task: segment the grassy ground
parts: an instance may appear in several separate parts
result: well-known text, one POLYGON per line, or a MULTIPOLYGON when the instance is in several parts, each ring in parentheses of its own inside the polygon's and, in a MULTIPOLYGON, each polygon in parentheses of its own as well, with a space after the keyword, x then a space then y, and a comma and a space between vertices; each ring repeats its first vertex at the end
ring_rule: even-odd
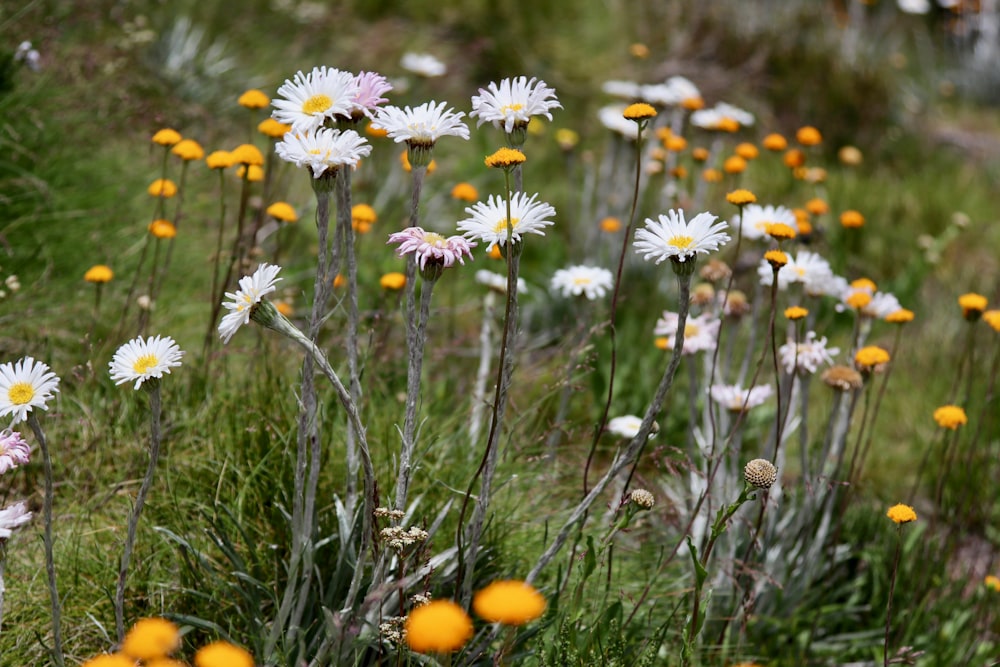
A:
MULTIPOLYGON (((602 334, 580 359, 566 435, 555 463, 543 462, 576 315, 545 289, 552 271, 570 262, 616 258, 619 240, 591 232, 603 213, 627 216, 628 193, 594 205, 579 204, 587 166, 599 164, 610 139, 595 116, 605 78, 655 80, 680 72, 698 82, 710 103, 721 98, 755 110, 760 121, 743 139, 815 123, 827 139, 815 158, 830 171, 825 184, 808 187, 762 159, 743 178, 762 200, 796 206, 819 194, 838 210, 863 210, 868 224, 846 245, 832 215, 821 247, 839 249, 837 270, 849 277, 869 276, 918 314, 905 333, 875 430, 872 454, 843 528, 845 542, 858 548, 830 569, 832 580, 781 613, 762 618, 738 652, 721 653, 707 636, 704 664, 728 664, 744 654, 772 664, 830 664, 826 660, 877 659, 892 543, 883 526, 883 506, 906 496, 925 447, 939 437, 929 414, 945 401, 965 342, 954 299, 970 290, 995 298, 1000 243, 995 194, 1000 161, 983 137, 996 136, 995 113, 957 97, 939 98, 939 80, 922 68, 915 22, 890 31, 882 14, 871 18, 890 37, 858 67, 847 67, 838 51, 837 15, 827 8, 795 38, 772 39, 795 14, 781 10, 770 28, 752 17, 774 9, 770 3, 710 3, 695 9, 676 1, 645 7, 584 2, 571 14, 553 0, 528 5, 488 2, 355 2, 332 9, 304 2, 198 3, 68 3, 49 0, 0 11, 3 49, 30 38, 42 52, 41 72, 20 71, 0 100, 1 272, 19 276, 23 288, 0 301, 0 361, 31 355, 45 361, 62 376, 62 392, 42 421, 55 451, 57 558, 71 665, 112 645, 114 584, 127 512, 144 470, 148 413, 143 395, 112 385, 104 370, 115 348, 132 335, 136 308, 123 302, 139 263, 152 204, 144 189, 159 174, 161 154, 148 140, 159 127, 172 126, 213 150, 246 141, 250 122, 234 98, 247 87, 272 92, 296 71, 321 63, 400 76, 398 57, 405 50, 430 50, 450 64, 449 77, 413 81, 393 104, 441 99, 465 110, 468 96, 491 80, 524 73, 554 85, 563 104, 525 168, 525 184, 561 211, 556 228, 525 251, 524 352, 515 374, 503 467, 487 538, 490 554, 477 577, 523 576, 579 496, 592 430, 607 391, 609 344, 602 334), (80 278, 95 263, 116 269, 95 318, 93 288, 80 278), (572 163, 557 149, 553 136, 558 127, 574 127, 583 139, 572 163), (838 164, 835 151, 846 142, 860 146, 866 160, 857 168, 838 164), (632 42, 648 44, 650 58, 630 57, 632 42), (891 57, 896 48, 909 56, 908 66, 891 57)), ((170 272, 151 316, 151 332, 174 336, 187 353, 184 366, 164 383, 166 449, 142 524, 129 589, 129 617, 170 613, 191 623, 190 647, 222 633, 253 647, 251 617, 273 613, 273 599, 245 582, 258 579, 272 595, 281 588, 287 548, 300 359, 292 347, 257 329, 242 332, 209 363, 201 354, 210 306, 207 286, 219 200, 216 174, 194 164, 170 272)), ((379 275, 403 268, 382 240, 406 223, 407 183, 389 141, 375 141, 375 154, 356 175, 357 197, 380 205, 375 232, 360 239, 360 294, 367 336, 364 413, 384 494, 391 492, 405 384, 405 338, 399 296, 378 288, 379 275)), ((428 350, 418 489, 428 522, 447 501, 459 502, 480 454, 467 444, 465 403, 475 376, 481 292, 456 273, 438 287, 428 350)), ((897 590, 901 640, 928 650, 972 637, 996 639, 992 618, 961 615, 989 602, 975 586, 944 586, 949 577, 979 581, 997 548, 994 504, 958 516, 922 497, 917 508, 952 528, 946 543, 954 557, 938 571, 940 592, 897 590)), ((649 333, 670 292, 664 271, 630 261, 617 329, 620 350, 613 413, 641 413, 666 359, 651 346, 649 333)), ((40 531, 33 525, 9 542, 0 665, 43 664, 49 620, 40 531)), ((502 186, 480 163, 501 139, 486 127, 465 146, 442 141, 425 193, 424 219, 447 225, 465 216, 447 192, 460 180, 472 181, 484 197, 502 186)), ((622 538, 606 587, 628 603, 638 598, 681 527, 666 501, 622 538)), ((283 296, 305 317, 315 248, 311 191, 303 174, 279 166, 275 177, 302 220, 282 231, 283 296)), ((620 634, 643 647, 662 627, 676 643, 688 588, 671 585, 686 574, 686 560, 657 572, 644 619, 620 634)), ((636 475, 652 488, 679 463, 670 450, 690 433, 683 378, 662 422, 662 435, 636 475)), ((331 454, 320 479, 319 536, 338 533, 335 499, 343 493, 345 464, 331 454)), ((42 467, 37 460, 0 482, 3 505, 26 496, 39 506, 42 467)), ((997 344, 982 327, 974 406, 984 405, 988 364, 997 344)), ((996 465, 954 470, 949 489, 995 481, 996 465)), ((920 543, 911 535, 900 580, 920 577, 920 543)), ((317 568, 339 582, 337 550, 331 544, 319 551, 317 568)), ((826 307, 821 316, 835 336, 847 337, 851 318, 826 307)), ((995 452, 998 426, 994 418, 983 425, 984 452, 995 452)), ((450 513, 433 544, 449 546, 458 520, 450 513)), ((327 350, 343 349, 343 327, 334 326, 321 342, 327 350)), ((605 436, 593 467, 602 470, 614 448, 605 436)), ((572 559, 545 576, 546 590, 554 590, 572 559)), ((339 425, 339 406, 326 397, 325 420, 339 425)), ((231 215, 239 183, 227 177, 226 199, 231 215)), ((873 342, 890 345, 891 329, 877 329, 873 342)), ((596 597, 577 614, 600 616, 596 597)), ((594 323, 607 316, 607 304, 595 304, 594 323)), ((941 73, 949 54, 934 50, 941 73)), ((644 216, 661 212, 649 201, 644 216)))

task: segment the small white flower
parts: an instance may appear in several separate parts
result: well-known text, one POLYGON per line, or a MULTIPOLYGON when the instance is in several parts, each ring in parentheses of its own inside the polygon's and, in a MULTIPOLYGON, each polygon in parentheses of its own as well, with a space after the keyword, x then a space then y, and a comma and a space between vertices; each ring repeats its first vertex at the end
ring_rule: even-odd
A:
POLYGON ((326 119, 338 116, 350 117, 352 108, 359 91, 354 75, 348 72, 323 66, 315 68, 307 75, 297 71, 293 81, 287 79, 277 92, 278 96, 271 101, 275 109, 272 115, 276 120, 292 126, 292 132, 297 133, 315 130, 322 126, 326 119))
POLYGON ((370 154, 371 148, 366 139, 353 130, 340 131, 327 128, 320 128, 314 131, 288 132, 275 147, 275 152, 282 159, 299 167, 309 167, 314 178, 318 179, 328 169, 332 171, 344 165, 355 166, 361 158, 370 154))
POLYGON ((753 126, 755 119, 752 113, 720 101, 714 108, 697 110, 691 114, 690 121, 693 126, 708 130, 719 130, 723 128, 725 121, 734 121, 741 126, 753 126))
POLYGON ((472 110, 469 117, 478 117, 477 127, 486 122, 492 122, 497 129, 502 128, 507 133, 511 133, 516 126, 526 126, 532 115, 543 115, 552 121, 551 108, 563 108, 555 97, 555 90, 547 86, 543 81, 521 76, 513 79, 505 78, 498 85, 492 81, 486 89, 479 89, 479 95, 472 97, 472 110))
POLYGON ((652 509, 655 504, 655 498, 652 493, 645 489, 633 489, 629 495, 629 500, 642 509, 652 509))
POLYGON ((601 123, 607 128, 629 139, 636 139, 638 135, 638 130, 639 124, 633 121, 624 118, 623 113, 626 107, 625 105, 617 104, 602 107, 598 112, 598 117, 601 123))
POLYGON ((8 538, 12 535, 13 529, 17 528, 26 523, 32 518, 32 514, 28 509, 27 502, 22 501, 0 510, 0 540, 4 540, 8 538))
POLYGON ((681 105, 684 101, 701 99, 701 94, 695 85, 689 80, 680 76, 676 76, 668 78, 664 83, 641 86, 641 96, 647 103, 669 107, 681 105))
POLYGON ((281 269, 280 266, 263 263, 258 268, 251 276, 245 276, 238 281, 240 289, 233 293, 226 293, 226 297, 233 300, 222 304, 230 312, 223 317, 218 327, 219 334, 224 343, 228 343, 231 338, 242 325, 249 323, 252 308, 261 301, 263 297, 276 290, 275 283, 280 280, 277 276, 281 269))
POLYGON ((135 380, 134 390, 138 390, 145 381, 151 378, 162 378, 164 373, 170 373, 170 369, 182 365, 180 360, 184 353, 172 338, 157 336, 144 339, 140 336, 119 347, 109 364, 109 372, 116 385, 135 380))
POLYGON ((732 222, 733 226, 741 228, 743 238, 750 240, 757 240, 767 236, 767 224, 772 223, 781 223, 789 225, 794 229, 796 225, 796 219, 794 213, 785 207, 768 205, 750 204, 742 208, 742 213, 734 218, 732 222))
MULTIPOLYGON (((486 202, 479 202, 464 210, 473 217, 458 222, 457 228, 464 232, 466 237, 478 239, 488 244, 487 251, 491 250, 496 244, 506 244, 508 232, 507 205, 505 198, 491 195, 486 202)), ((513 232, 513 243, 520 242, 522 234, 531 233, 545 236, 542 228, 555 224, 547 218, 555 215, 555 209, 546 202, 535 201, 537 193, 528 197, 524 192, 512 194, 510 203, 511 217, 510 225, 513 232)))
POLYGON ((624 80, 609 80, 602 84, 602 91, 606 94, 626 100, 630 102, 640 98, 642 94, 643 86, 636 82, 624 80))
MULTIPOLYGON (((813 295, 821 292, 823 285, 828 284, 833 276, 832 270, 827 260, 816 253, 809 251, 800 251, 793 257, 789 255, 789 262, 784 266, 779 268, 778 275, 778 290, 784 290, 791 284, 802 283, 807 293, 813 295)), ((774 272, 772 266, 762 257, 758 266, 758 274, 762 285, 767 286, 772 285, 774 272)))
POLYGON ((442 76, 446 73, 447 69, 446 65, 431 54, 409 52, 404 54, 399 64, 406 70, 418 75, 430 78, 442 76))
POLYGON ((883 319, 889 315, 902 309, 902 306, 897 298, 893 294, 886 292, 876 292, 873 296, 871 302, 862 308, 861 312, 866 315, 878 319, 883 319))
POLYGON ((931 7, 929 0, 897 0, 897 4, 900 10, 909 14, 926 14, 930 11, 931 7))
POLYGON ((734 412, 747 411, 762 404, 772 395, 773 391, 769 385, 755 386, 748 391, 737 385, 713 385, 710 391, 712 399, 729 410, 734 412))
POLYGON ((700 213, 689 222, 685 221, 683 211, 671 209, 666 215, 660 214, 657 221, 647 218, 645 221, 646 227, 635 231, 635 252, 645 253, 644 260, 655 258, 657 264, 667 259, 683 262, 699 253, 705 254, 716 251, 730 240, 730 236, 723 231, 728 228, 728 223, 724 221, 716 222, 716 216, 706 212, 700 213))
POLYGON ((580 265, 557 270, 551 279, 551 288, 565 297, 584 295, 590 300, 604 297, 613 285, 613 274, 605 268, 585 266, 580 265))
MULTIPOLYGON (((708 313, 703 313, 697 317, 685 319, 684 340, 682 354, 689 355, 704 351, 713 351, 717 343, 721 322, 718 318, 708 313)), ((665 349, 673 349, 673 340, 676 335, 679 315, 670 311, 664 311, 663 315, 658 319, 654 329, 654 335, 667 337, 665 349)))
MULTIPOLYGON (((503 275, 487 270, 477 270, 475 274, 476 282, 485 286, 494 291, 506 294, 507 282, 507 277, 503 275)), ((517 290, 518 294, 523 294, 528 292, 527 285, 523 278, 518 277, 517 286, 517 290)))
POLYGON ((607 424, 606 430, 612 434, 627 439, 634 438, 638 433, 643 420, 639 417, 634 415, 623 415, 625 416, 616 417, 610 420, 607 424))
POLYGON ((28 463, 30 459, 30 446, 24 441, 19 432, 6 429, 0 431, 0 475, 21 465, 28 463))
POLYGON ((414 108, 408 106, 404 108, 389 106, 378 108, 371 127, 384 130, 396 143, 405 142, 409 145, 426 146, 433 146, 440 137, 447 136, 457 136, 468 140, 470 135, 468 126, 461 120, 465 114, 451 109, 446 109, 447 103, 431 101, 414 108))
POLYGON ((827 337, 817 338, 815 331, 809 331, 804 341, 796 344, 794 340, 790 340, 779 348, 779 356, 786 373, 791 374, 796 370, 811 374, 816 372, 822 363, 832 364, 834 355, 840 354, 839 348, 833 347, 827 348, 827 337))
POLYGON ((58 391, 59 378, 44 363, 35 361, 32 357, 25 357, 14 364, 6 363, 0 365, 0 417, 13 414, 12 425, 22 421, 33 408, 47 409, 46 402, 52 398, 54 393, 58 391))

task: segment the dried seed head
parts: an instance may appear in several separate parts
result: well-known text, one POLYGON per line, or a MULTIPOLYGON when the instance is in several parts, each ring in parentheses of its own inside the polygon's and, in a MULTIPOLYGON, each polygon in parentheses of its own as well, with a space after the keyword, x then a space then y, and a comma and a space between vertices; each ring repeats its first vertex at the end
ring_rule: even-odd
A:
POLYGON ((640 508, 645 509, 652 509, 655 503, 655 499, 652 493, 644 489, 636 489, 631 492, 629 497, 630 501, 640 508))
POLYGON ((777 478, 777 471, 774 465, 769 461, 765 459, 754 459, 747 463, 744 469, 744 474, 746 482, 755 487, 763 489, 768 489, 773 485, 777 478))
POLYGON ((849 367, 841 365, 835 365, 824 371, 821 376, 822 381, 832 388, 842 391, 849 391, 863 387, 863 379, 861 374, 857 371, 849 367))

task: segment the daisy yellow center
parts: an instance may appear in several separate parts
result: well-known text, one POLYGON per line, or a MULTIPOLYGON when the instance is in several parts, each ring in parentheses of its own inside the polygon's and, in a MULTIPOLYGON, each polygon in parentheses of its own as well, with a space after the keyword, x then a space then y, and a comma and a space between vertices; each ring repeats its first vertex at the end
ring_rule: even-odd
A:
POLYGON ((8 392, 10 401, 15 405, 24 405, 29 403, 35 395, 35 389, 30 383, 24 382, 13 383, 8 392))
POLYGON ((684 334, 686 338, 691 337, 698 335, 700 329, 697 325, 688 323, 686 324, 684 334))
POLYGON ((312 114, 323 113, 332 106, 333 102, 327 95, 319 94, 309 98, 303 103, 302 108, 303 113, 312 114))
POLYGON ((685 249, 691 247, 695 240, 690 236, 679 235, 673 237, 667 241, 667 244, 678 248, 685 249))
MULTIPOLYGON (((507 218, 503 218, 496 224, 493 231, 498 234, 506 231, 508 226, 507 218)), ((519 218, 514 218, 510 225, 515 231, 519 222, 519 218)))
POLYGON ((581 276, 573 279, 573 283, 576 285, 588 285, 592 282, 590 278, 585 276, 581 276))
POLYGON ((141 375, 147 373, 149 369, 154 367, 159 363, 155 354, 147 354, 137 358, 133 364, 133 371, 136 373, 141 375))
POLYGON ((512 113, 516 113, 522 109, 524 105, 519 103, 513 103, 503 106, 500 110, 502 114, 512 113))
POLYGON ((433 246, 438 248, 442 247, 446 243, 446 239, 439 234, 432 232, 425 233, 423 238, 425 242, 433 246))

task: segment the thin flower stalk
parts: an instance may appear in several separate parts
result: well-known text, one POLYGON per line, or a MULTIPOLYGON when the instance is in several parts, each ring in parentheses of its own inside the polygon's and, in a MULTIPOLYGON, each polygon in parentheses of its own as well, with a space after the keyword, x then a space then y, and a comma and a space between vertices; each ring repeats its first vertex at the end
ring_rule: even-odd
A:
POLYGON ((472 408, 469 425, 470 450, 478 443, 485 406, 486 388, 492 356, 492 323, 494 315, 496 297, 492 290, 488 290, 483 300, 483 318, 480 331, 480 357, 473 391, 472 408))
POLYGON ((61 616, 61 609, 56 576, 52 533, 54 492, 52 463, 47 441, 35 414, 32 410, 27 415, 27 421, 39 444, 43 458, 44 480, 43 515, 43 539, 45 554, 46 571, 51 604, 51 618, 53 630, 52 658, 56 667, 64 667, 65 661, 62 645, 61 616))
MULTIPOLYGON (((347 316, 347 353, 350 395, 355 404, 360 405, 362 393, 360 380, 358 331, 360 318, 358 300, 357 263, 354 232, 352 224, 351 169, 339 169, 336 192, 337 196, 337 230, 338 238, 341 242, 341 257, 337 259, 338 265, 346 260, 348 292, 347 316)), ((348 422, 346 442, 346 455, 348 472, 346 497, 348 504, 348 512, 354 514, 354 500, 357 495, 357 477, 359 469, 359 461, 356 442, 357 434, 353 426, 348 422)))
POLYGON ((638 460, 652 431, 654 422, 671 387, 681 358, 686 324, 690 302, 690 276, 678 275, 679 291, 679 302, 677 328, 671 359, 660 381, 653 399, 648 406, 638 431, 623 451, 618 451, 605 475, 601 477, 574 509, 550 545, 535 563, 525 580, 530 584, 535 580, 544 568, 560 551, 577 525, 586 518, 590 508, 597 499, 620 473, 638 460))
MULTIPOLYGON (((993 413, 993 409, 998 374, 1000 374, 1000 339, 998 339, 990 368, 987 387, 983 396, 982 405, 966 450, 965 467, 970 470, 979 446, 984 424, 988 424, 988 418, 993 413)), ((974 507, 979 504, 980 494, 980 486, 973 484, 963 485, 962 496, 959 504, 959 508, 974 507)))
POLYGON ((565 369, 563 383, 556 414, 551 427, 551 432, 546 440, 546 459, 555 460, 556 456, 556 451, 562 439, 564 422, 569 406, 569 402, 574 389, 572 379, 575 371, 586 348, 585 344, 590 330, 588 319, 581 313, 577 320, 578 324, 569 347, 570 352, 568 361, 565 369))
POLYGON ((218 291, 213 294, 212 311, 208 326, 209 330, 207 336, 212 336, 215 324, 218 319, 224 298, 224 294, 232 278, 234 269, 243 261, 246 250, 244 239, 244 225, 250 192, 249 169, 248 165, 244 172, 237 216, 237 228, 225 271, 220 282, 216 287, 218 291))
MULTIPOLYGON (((181 171, 179 178, 178 191, 176 204, 172 221, 177 228, 181 220, 184 200, 186 179, 190 160, 182 160, 181 171)), ((150 298, 154 300, 160 291, 171 263, 175 242, 171 239, 168 244, 166 253, 162 267, 156 275, 155 283, 150 288, 150 298)))
POLYGON ((220 277, 219 272, 223 250, 226 212, 225 193, 225 169, 217 169, 219 176, 219 217, 215 251, 213 255, 212 283, 209 297, 212 305, 212 309, 204 341, 202 356, 207 366, 211 360, 209 352, 215 339, 215 319, 218 315, 218 308, 216 304, 216 299, 219 293, 219 285, 220 277))
POLYGON ((126 537, 117 580, 115 600, 115 613, 117 640, 120 645, 125 635, 125 625, 124 602, 128 571, 134 547, 139 519, 151 486, 160 451, 162 437, 161 430, 161 415, 162 409, 160 384, 157 380, 147 383, 150 399, 150 438, 149 459, 147 469, 128 520, 126 537))

